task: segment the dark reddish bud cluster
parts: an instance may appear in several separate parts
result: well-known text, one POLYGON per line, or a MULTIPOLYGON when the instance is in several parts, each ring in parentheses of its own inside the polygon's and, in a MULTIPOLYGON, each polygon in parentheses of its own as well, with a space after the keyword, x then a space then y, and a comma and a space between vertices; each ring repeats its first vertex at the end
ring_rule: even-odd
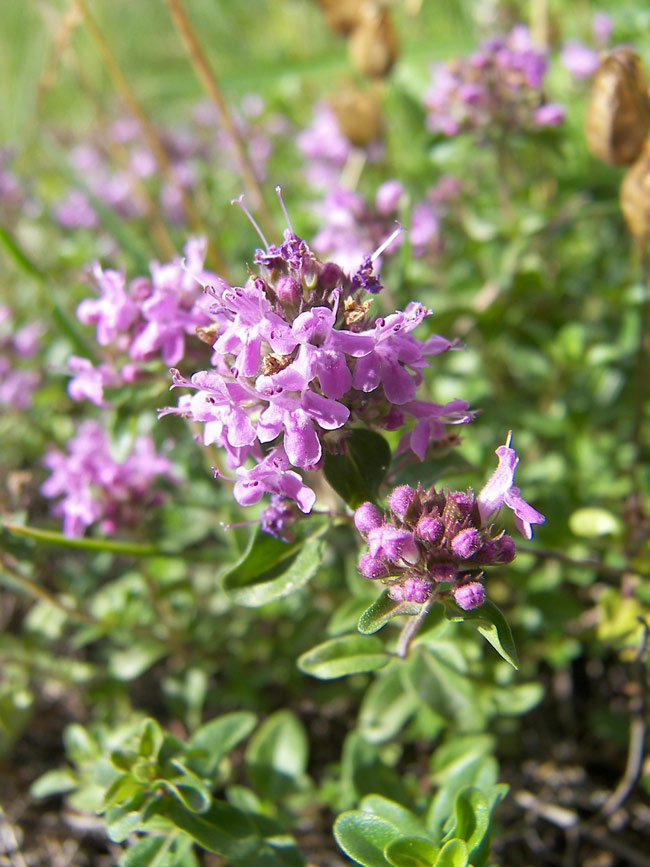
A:
POLYGON ((484 566, 512 562, 515 556, 515 544, 511 537, 502 532, 495 532, 492 524, 483 525, 477 501, 472 491, 456 492, 416 489, 404 484, 394 489, 388 497, 389 513, 385 516, 371 503, 363 503, 355 512, 355 525, 368 544, 368 551, 362 555, 358 569, 366 577, 389 584, 391 598, 397 601, 424 602, 435 593, 437 599, 451 594, 457 604, 466 611, 478 607, 485 601, 485 592, 482 582, 484 566))

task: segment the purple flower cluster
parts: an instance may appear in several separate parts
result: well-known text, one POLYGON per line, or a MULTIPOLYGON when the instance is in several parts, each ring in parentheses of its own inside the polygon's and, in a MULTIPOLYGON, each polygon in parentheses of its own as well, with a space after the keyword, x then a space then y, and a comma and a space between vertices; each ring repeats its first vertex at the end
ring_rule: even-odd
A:
POLYGON ((451 595, 458 606, 466 611, 479 606, 486 600, 482 581, 484 568, 490 565, 512 562, 516 553, 514 540, 502 531, 496 531, 491 521, 504 504, 514 511, 516 524, 526 538, 532 538, 532 525, 545 522, 544 516, 524 501, 513 482, 518 459, 509 439, 496 452, 499 459, 498 469, 476 497, 472 491, 458 492, 414 489, 406 485, 395 488, 388 498, 389 512, 386 518, 373 503, 365 503, 355 512, 355 525, 368 544, 368 551, 362 555, 358 570, 366 577, 389 584, 389 595, 393 600, 423 603, 432 596, 438 599, 451 595))
POLYGON ((488 131, 493 128, 509 131, 559 125, 565 116, 563 106, 546 101, 542 86, 547 67, 547 54, 534 46, 527 28, 519 24, 507 35, 493 38, 485 42, 477 52, 465 58, 460 58, 434 68, 432 85, 424 100, 429 111, 428 125, 431 130, 450 136, 469 130, 488 131))
POLYGON ((234 498, 242 505, 257 503, 267 492, 295 502, 303 513, 311 511, 316 493, 306 484, 300 471, 317 469, 321 464, 325 447, 333 452, 345 448, 344 429, 356 423, 373 428, 398 429, 411 417, 427 425, 470 421, 467 403, 460 400, 444 406, 414 399, 431 357, 452 347, 450 341, 435 335, 421 342, 411 334, 430 312, 416 302, 386 317, 373 318, 367 293, 382 289, 368 256, 351 280, 336 263, 320 261, 307 244, 288 228, 282 244, 257 251, 254 261, 257 269, 242 287, 232 287, 221 280, 207 288, 213 300, 211 325, 203 329, 204 340, 209 336, 214 350, 211 369, 199 371, 187 379, 174 370, 174 385, 194 389, 194 394, 181 396, 178 407, 167 410, 204 424, 204 442, 225 448, 229 466, 235 470, 234 498))
POLYGON ((600 63, 599 52, 607 48, 613 28, 612 19, 606 13, 596 13, 592 21, 592 45, 576 40, 568 40, 564 45, 560 57, 561 63, 576 80, 590 79, 595 73, 600 63))
POLYGON ((131 528, 141 520, 147 509, 160 503, 163 495, 151 489, 155 480, 162 477, 168 482, 176 481, 171 462, 165 457, 157 453, 151 436, 137 437, 130 453, 120 462, 113 456, 107 434, 97 421, 86 421, 79 428, 75 436, 68 441, 66 453, 54 449, 45 455, 44 462, 52 473, 40 490, 48 498, 62 498, 53 506, 53 513, 63 517, 63 533, 69 537, 80 537, 90 525, 99 522, 100 529, 109 536, 121 528, 131 528))
MULTIPOLYGON (((308 183, 313 189, 322 191, 341 185, 341 176, 344 169, 357 149, 350 142, 343 133, 333 110, 327 102, 321 102, 316 105, 314 116, 310 125, 297 136, 297 147, 305 162, 305 175, 308 183)), ((371 161, 375 161, 381 156, 383 149, 379 142, 373 142, 361 153, 371 161)))
POLYGON ((41 323, 34 321, 17 328, 14 323, 12 312, 8 306, 0 306, 0 405, 20 410, 24 410, 31 405, 34 392, 41 382, 40 371, 29 365, 29 360, 35 356, 40 346, 40 340, 46 330, 41 323))
POLYGON ((74 400, 87 399, 100 406, 105 406, 104 389, 133 381, 139 374, 142 363, 159 356, 167 366, 178 364, 185 354, 187 335, 193 335, 212 321, 207 311, 209 300, 203 293, 203 283, 219 279, 203 268, 207 242, 201 238, 189 240, 184 249, 185 259, 177 258, 168 264, 150 263, 150 276, 134 278, 128 286, 123 273, 102 269, 98 263, 93 264, 91 272, 100 297, 82 301, 77 310, 78 317, 84 324, 95 324, 97 343, 106 348, 110 360, 95 367, 88 359, 73 356, 68 362, 68 369, 74 375, 67 389, 74 400), (117 358, 127 359, 118 371, 117 358))
MULTIPOLYGON (((126 220, 142 218, 147 214, 147 202, 143 193, 143 184, 157 197, 161 210, 172 223, 181 224, 187 220, 183 205, 183 194, 197 187, 202 171, 209 166, 212 173, 216 164, 228 169, 236 165, 234 144, 222 124, 218 112, 211 103, 199 103, 195 108, 192 121, 184 127, 165 128, 157 131, 171 168, 171 176, 158 185, 156 178, 161 174, 155 156, 143 141, 138 121, 129 116, 118 119, 105 130, 101 140, 72 147, 69 159, 71 165, 94 197, 126 220)), ((241 110, 233 116, 233 121, 247 147, 253 170, 260 179, 264 178, 274 135, 285 130, 286 124, 277 116, 264 117, 264 104, 260 97, 252 94, 242 100, 241 110)), ((86 192, 73 186, 55 205, 54 216, 64 228, 96 228, 100 221, 86 192)))
MULTIPOLYGON (((325 222, 313 240, 313 246, 316 251, 335 262, 350 276, 362 266, 367 250, 377 248, 394 228, 398 218, 403 215, 405 201, 408 197, 403 185, 397 180, 392 179, 383 183, 377 190, 374 203, 370 203, 359 193, 336 186, 327 194, 323 202, 314 209, 325 222)), ((437 184, 428 190, 424 199, 413 204, 410 213, 409 240, 413 254, 417 257, 426 256, 434 259, 443 249, 440 225, 450 203, 459 196, 461 186, 459 180, 451 176, 444 176, 437 184)), ((382 251, 382 258, 394 255, 403 241, 399 235, 382 251)), ((376 259, 376 268, 380 267, 382 259, 376 259)))

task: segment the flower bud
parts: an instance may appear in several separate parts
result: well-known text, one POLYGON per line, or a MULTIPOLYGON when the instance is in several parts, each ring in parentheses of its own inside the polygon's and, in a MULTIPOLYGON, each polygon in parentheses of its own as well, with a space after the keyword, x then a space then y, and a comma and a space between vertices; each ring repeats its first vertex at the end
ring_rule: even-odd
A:
POLYGON ((454 537, 451 542, 451 548, 455 555, 463 559, 467 559, 471 557, 481 548, 482 542, 479 532, 474 528, 468 528, 463 530, 454 537))
POLYGON ((478 582, 472 582, 462 585, 456 588, 453 593, 456 604, 465 611, 471 610, 480 606, 485 602, 486 595, 484 586, 478 582))
POLYGON ((408 485, 403 485, 394 489, 388 497, 388 504, 395 515, 401 519, 405 517, 407 511, 415 496, 415 491, 408 485))
POLYGON ((514 540, 509 536, 504 534, 503 536, 497 539, 490 539, 486 541, 476 555, 475 559, 482 564, 509 563, 515 559, 516 553, 516 548, 514 540))
POLYGON ((362 556, 358 567, 361 574, 370 579, 375 580, 386 577, 388 574, 388 570, 384 563, 379 559, 367 553, 362 556))
POLYGON ((442 521, 438 518, 427 516, 422 516, 418 522, 416 529, 416 535, 425 542, 432 544, 437 544, 442 540, 445 531, 445 527, 442 521))
POLYGON ((430 596, 431 586, 425 579, 416 576, 406 578, 403 584, 403 597, 405 601, 411 601, 419 603, 423 603, 430 596))
POLYGON ((287 276, 281 276, 278 280, 275 286, 275 291, 280 303, 294 305, 298 303, 302 294, 300 285, 295 278, 287 276))
POLYGON ((437 563, 430 569, 429 574, 430 578, 436 583, 445 582, 453 582, 457 573, 456 567, 452 564, 448 563, 437 563))
POLYGON ((453 492, 449 495, 449 499, 455 503, 461 515, 465 517, 469 515, 474 504, 475 499, 473 493, 457 492, 453 492))
POLYGON ((357 529, 362 535, 366 535, 371 530, 382 526, 383 522, 383 518, 379 510, 371 502, 367 502, 359 506, 355 512, 354 518, 354 522, 357 529))

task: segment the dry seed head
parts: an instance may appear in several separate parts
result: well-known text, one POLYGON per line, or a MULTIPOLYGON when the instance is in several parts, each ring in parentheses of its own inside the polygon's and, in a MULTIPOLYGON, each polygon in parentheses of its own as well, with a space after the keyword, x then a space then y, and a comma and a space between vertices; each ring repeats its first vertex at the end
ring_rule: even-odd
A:
POLYGON ((374 91, 369 89, 362 89, 349 85, 344 87, 331 97, 330 102, 342 132, 353 145, 364 146, 375 140, 381 135, 382 121, 379 100, 374 91))
POLYGON ((385 76, 391 69, 398 55, 398 39, 389 12, 379 4, 369 3, 364 6, 362 21, 354 30, 349 39, 349 51, 352 62, 359 70, 369 77, 378 78, 385 76))
POLYGON ((619 46, 604 56, 595 76, 586 117, 585 132, 588 145, 593 155, 606 162, 621 165, 629 165, 639 156, 650 127, 650 100, 647 81, 641 60, 637 53, 625 46, 619 46))
POLYGON ((627 171, 622 182, 620 193, 620 200, 621 208, 631 234, 635 237, 641 239, 650 239, 650 140, 647 140, 640 157, 627 171))
POLYGON ((362 11, 365 4, 365 0, 318 0, 325 14, 328 25, 332 31, 343 35, 347 35, 353 31, 362 22, 362 11))

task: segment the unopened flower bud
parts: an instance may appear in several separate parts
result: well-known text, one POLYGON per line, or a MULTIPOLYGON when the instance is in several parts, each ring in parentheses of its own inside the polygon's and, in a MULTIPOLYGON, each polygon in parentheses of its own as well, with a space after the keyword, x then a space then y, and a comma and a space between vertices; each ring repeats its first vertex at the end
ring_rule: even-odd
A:
POLYGON ((458 492, 452 492, 448 497, 456 504, 462 516, 467 516, 471 512, 475 499, 472 493, 458 492))
POLYGON ((342 270, 335 262, 326 262, 323 266, 319 279, 321 285, 324 290, 328 291, 334 288, 342 282, 345 278, 344 272, 342 270))
POLYGON ((283 304, 297 304, 301 296, 301 288, 299 283, 294 277, 284 276, 279 278, 275 286, 275 291, 279 301, 283 304))
POLYGON ((476 555, 476 561, 487 565, 497 563, 510 563, 515 559, 516 553, 515 541, 510 536, 504 535, 500 538, 496 539, 490 539, 486 541, 476 555))
POLYGON ((388 497, 388 502, 391 509, 395 515, 401 519, 405 517, 407 511, 415 496, 415 491, 408 485, 403 485, 394 489, 388 497))
POLYGON ((370 579, 375 580, 386 577, 388 574, 388 570, 384 563, 379 559, 371 556, 368 552, 361 557, 359 565, 359 570, 361 574, 370 579))
POLYGON ((454 598, 457 605, 464 610, 468 611, 481 606, 485 601, 486 596, 484 586, 478 582, 472 582, 459 586, 454 591, 454 598))
POLYGON ((376 506, 369 502, 365 502, 355 510, 354 522, 357 529, 362 535, 366 535, 371 530, 380 527, 383 523, 383 518, 376 506))
POLYGON ((452 564, 448 563, 436 563, 430 570, 429 575, 432 580, 437 583, 444 582, 453 582, 457 573, 456 567, 452 564))
POLYGON ((442 540, 445 531, 445 527, 442 521, 438 518, 427 516, 422 516, 418 522, 416 529, 416 535, 425 542, 432 544, 437 544, 442 540))
POLYGON ((419 603, 423 603, 430 596, 431 586, 425 579, 417 576, 406 578, 403 585, 403 597, 405 601, 411 601, 419 603))
POLYGON ((479 532, 474 528, 468 528, 455 535, 451 542, 451 548, 455 555, 463 559, 467 559, 473 556, 480 548, 482 544, 481 538, 479 532))

